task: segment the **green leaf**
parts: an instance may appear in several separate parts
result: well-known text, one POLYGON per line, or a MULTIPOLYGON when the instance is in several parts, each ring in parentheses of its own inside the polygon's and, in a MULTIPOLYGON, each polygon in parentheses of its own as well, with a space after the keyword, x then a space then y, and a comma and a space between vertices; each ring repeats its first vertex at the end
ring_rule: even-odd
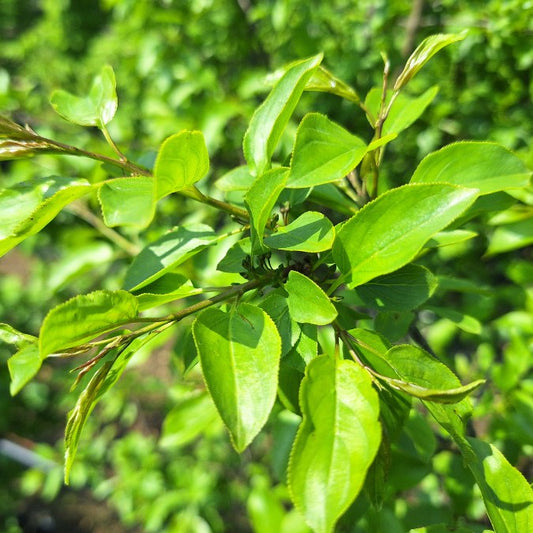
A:
POLYGON ((410 181, 412 183, 447 183, 478 189, 481 196, 509 189, 526 187, 530 183, 531 174, 523 162, 511 152, 498 144, 486 142, 459 142, 447 146, 426 156, 417 167, 410 181))
POLYGON ((477 196, 477 191, 447 184, 407 185, 390 190, 368 204, 344 224, 338 232, 333 247, 333 256, 342 274, 338 284, 346 281, 351 289, 378 276, 392 272, 412 261, 423 246, 432 236, 446 227, 471 205, 477 196))
POLYGON ((243 165, 235 168, 225 174, 214 183, 221 190, 226 192, 237 191, 245 191, 249 189, 254 180, 247 165, 243 165))
POLYGON ((291 453, 288 474, 288 483, 293 503, 316 533, 324 533, 333 531, 335 523, 360 492, 368 469, 373 461, 381 442, 381 428, 378 420, 379 412, 379 400, 369 375, 363 368, 348 360, 336 360, 328 356, 319 356, 310 362, 300 389, 300 405, 303 416, 291 453))
POLYGON ((167 138, 160 147, 154 166, 154 195, 157 200, 169 194, 188 188, 206 175, 209 170, 209 158, 203 134, 198 131, 190 131, 184 130, 167 138))
POLYGON ((313 73, 305 88, 306 91, 310 91, 325 92, 339 96, 349 101, 359 104, 360 102, 360 98, 356 91, 350 86, 335 76, 323 66, 319 66, 313 73))
POLYGON ((101 367, 95 372, 90 381, 80 395, 75 406, 68 414, 67 424, 65 430, 65 483, 69 484, 69 475, 76 454, 81 433, 90 414, 99 400, 118 380, 124 371, 131 357, 144 345, 154 338, 154 335, 146 335, 133 340, 129 345, 113 350, 114 359, 105 361, 101 367))
POLYGON ((398 91, 408 83, 412 78, 438 51, 452 43, 462 40, 466 37, 466 31, 459 34, 438 34, 427 37, 415 50, 408 59, 404 68, 396 80, 394 87, 394 91, 398 91))
POLYGON ((159 444, 162 448, 169 449, 179 448, 191 442, 205 432, 212 432, 213 428, 222 429, 218 413, 208 393, 206 392, 199 392, 180 399, 177 403, 166 416, 162 428, 161 437, 159 444))
POLYGON ((451 230, 447 231, 439 232, 432 237, 425 245, 425 248, 437 248, 456 244, 461 243, 476 237, 478 233, 468 230, 451 230))
POLYGON ((438 285, 437 278, 425 267, 409 264, 394 272, 376 278, 356 288, 356 292, 366 306, 392 311, 408 311, 418 307, 430 298, 438 285))
POLYGON ((111 121, 114 116, 118 106, 115 76, 111 66, 104 66, 99 74, 94 79, 88 95, 84 97, 79 97, 63 90, 57 90, 52 93, 50 100, 52 106, 58 114, 68 121, 77 124, 85 126, 94 126, 101 127, 111 121))
POLYGON ((202 224, 185 224, 172 230, 144 248, 134 259, 127 272, 123 287, 128 290, 137 290, 151 283, 206 248, 227 237, 226 233, 218 236, 209 226, 202 224))
POLYGON ((520 472, 510 464, 501 452, 492 445, 473 438, 460 440, 459 445, 467 465, 472 472, 481 491, 488 515, 496 533, 521 533, 533 530, 533 492, 532 488, 520 472))
POLYGON ((325 325, 331 323, 337 316, 337 311, 329 298, 317 284, 305 275, 293 270, 290 272, 284 287, 288 294, 288 303, 290 314, 293 320, 298 322, 319 325, 325 325))
POLYGON ((300 125, 297 132, 287 184, 288 188, 304 188, 335 181, 341 179, 354 169, 364 156, 368 148, 366 143, 326 117, 318 113, 310 113, 305 116, 300 125))
POLYGON ((283 132, 303 92, 306 85, 322 60, 322 53, 306 60, 302 60, 292 63, 264 101, 256 110, 251 120, 243 141, 243 149, 245 158, 253 174, 260 177, 270 166, 270 159, 283 132))
MULTIPOLYGON (((406 129, 416 121, 424 112, 434 99, 439 90, 438 86, 433 86, 418 97, 414 98, 401 93, 397 96, 392 105, 388 115, 382 127, 382 136, 393 133, 397 134, 406 129)), ((372 126, 375 126, 372 119, 377 117, 381 106, 382 88, 374 88, 370 90, 365 99, 365 107, 373 113, 373 117, 367 117, 372 126)), ((388 104, 392 95, 392 91, 387 92, 386 104, 388 104)))
POLYGON ((217 270, 224 272, 237 273, 242 273, 246 270, 243 263, 247 256, 251 256, 252 252, 251 247, 251 241, 250 237, 245 237, 231 246, 224 257, 220 261, 217 265, 217 270))
POLYGON ((257 177, 245 196, 245 204, 250 214, 252 229, 251 233, 252 249, 253 253, 259 253, 264 250, 263 243, 263 234, 277 200, 286 183, 288 172, 286 168, 275 168, 257 177))
POLYGON ((497 228, 489 238, 489 245, 485 255, 487 257, 523 248, 533 243, 533 216, 527 219, 503 225, 497 228))
POLYGON ((307 211, 292 222, 286 226, 280 226, 277 232, 272 234, 264 239, 264 243, 271 248, 282 250, 299 251, 313 253, 321 252, 329 249, 332 247, 335 235, 333 226, 329 219, 320 213, 312 211, 307 211))
POLYGON ((100 290, 84 295, 79 295, 53 308, 46 316, 41 327, 39 339, 39 351, 42 359, 51 354, 58 353, 89 341, 102 334, 106 333, 133 321, 137 317, 138 307, 136 297, 127 292, 120 290, 116 291, 100 290))
POLYGON ((136 295, 140 312, 147 309, 162 305, 166 303, 202 293, 202 289, 195 288, 190 280, 181 274, 173 273, 168 273, 153 282, 139 289, 140 294, 136 295))
POLYGON ((48 177, 36 179, 28 182, 18 184, 11 188, 0 190, 0 255, 4 254, 25 239, 37 233, 49 223, 61 210, 64 206, 73 201, 92 191, 94 187, 85 180, 62 177, 48 177))
POLYGON ((8 359, 7 363, 11 379, 10 388, 10 394, 14 396, 36 375, 40 368, 42 361, 39 355, 39 349, 35 342, 30 344, 26 344, 16 353, 8 359))
POLYGON ((275 401, 276 396, 281 345, 281 339, 272 320, 265 311, 250 304, 243 303, 228 312, 211 308, 207 309, 198 315, 193 325, 193 335, 200 358, 203 374, 207 387, 221 417, 229 431, 233 445, 237 451, 242 452, 250 443, 265 424, 275 401))
POLYGON ((152 220, 155 212, 154 191, 154 182, 152 178, 138 176, 140 177, 124 177, 105 181, 99 189, 98 196, 105 224, 110 227, 119 226, 131 226, 141 228, 147 227, 152 220))
POLYGON ((5 323, 0 323, 0 342, 3 342, 7 344, 14 345, 19 348, 20 348, 27 344, 33 343, 38 339, 32 335, 27 334, 19 331, 14 328, 10 325, 5 323))
POLYGON ((476 335, 480 335, 482 331, 482 325, 479 320, 478 320, 472 316, 468 315, 454 309, 444 307, 430 306, 426 308, 441 317, 451 321, 459 328, 466 332, 471 333, 476 335))

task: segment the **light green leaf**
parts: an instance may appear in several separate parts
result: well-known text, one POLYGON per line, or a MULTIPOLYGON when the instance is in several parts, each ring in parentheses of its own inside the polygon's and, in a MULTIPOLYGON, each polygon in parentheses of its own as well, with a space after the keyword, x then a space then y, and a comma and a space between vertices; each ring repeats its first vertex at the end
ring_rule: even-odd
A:
POLYGON ((337 360, 327 356, 320 356, 310 361, 300 388, 300 405, 303 416, 291 453, 288 474, 288 483, 293 503, 316 533, 325 533, 333 531, 335 523, 356 497, 362 488, 367 471, 374 459, 381 441, 381 428, 379 422, 379 400, 369 375, 363 368, 348 360, 337 360))
POLYGON ((394 85, 394 91, 398 91, 408 83, 412 78, 438 51, 452 43, 462 40, 466 37, 466 31, 459 34, 438 34, 427 37, 415 50, 408 59, 404 68, 398 77, 394 85))
MULTIPOLYGON (((401 93, 397 97, 394 101, 387 117, 382 127, 382 135, 387 135, 393 133, 397 134, 406 129, 418 119, 424 112, 434 99, 438 92, 438 86, 433 86, 418 97, 414 98, 401 93)), ((381 106, 382 88, 374 88, 370 90, 365 99, 365 107, 373 113, 373 117, 366 116, 374 128, 375 125, 372 119, 377 117, 381 106)), ((386 105, 392 96, 392 91, 387 91, 386 105)))
POLYGON ((85 180, 61 177, 49 177, 32 180, 28 182, 18 184, 11 188, 0 190, 0 255, 4 254, 25 239, 37 233, 49 223, 61 210, 67 204, 92 191, 94 187, 85 180))
POLYGON ((250 214, 252 226, 251 231, 252 250, 255 254, 263 251, 263 234, 277 200, 286 183, 288 172, 286 168, 277 168, 266 172, 256 179, 246 194, 245 199, 246 206, 250 214))
POLYGON ((530 183, 531 175, 524 163, 516 156, 504 147, 494 143, 484 142, 459 142, 447 146, 426 156, 417 167, 410 181, 412 183, 447 183, 478 189, 481 196, 509 189, 525 187, 530 183))
POLYGON ((39 339, 39 351, 42 359, 51 354, 58 353, 91 340, 100 335, 113 330, 133 321, 138 315, 138 306, 136 298, 128 292, 120 290, 116 291, 100 290, 84 295, 79 295, 53 308, 46 316, 41 327, 39 339))
POLYGON ((271 157, 282 134, 309 80, 322 60, 322 53, 306 60, 302 60, 292 63, 264 101, 255 111, 244 137, 243 144, 244 156, 253 175, 260 176, 269 168, 271 157))
POLYGON ((471 205, 477 196, 477 190, 444 184, 407 185, 390 190, 368 204, 344 224, 338 232, 333 247, 333 257, 343 275, 338 283, 347 282, 350 288, 360 285, 378 276, 394 271, 412 261, 423 246, 432 236, 446 227, 471 205))
POLYGON ((303 119, 298 129, 295 142, 287 184, 288 188, 304 188, 335 181, 341 179, 354 169, 364 156, 368 148, 366 143, 326 117, 318 113, 309 113, 303 119))
POLYGON ((359 104, 360 102, 360 98, 356 91, 350 86, 335 76, 323 66, 319 66, 313 73, 305 88, 306 91, 310 91, 325 92, 339 96, 349 101, 359 104))
POLYGON ((308 323, 318 325, 325 325, 331 323, 337 316, 337 311, 329 298, 317 284, 305 275, 293 270, 290 272, 284 287, 288 294, 288 303, 290 314, 293 320, 303 323, 308 323))
POLYGON ((479 235, 476 232, 468 230, 451 230, 436 233, 425 245, 425 248, 437 248, 457 244, 471 239, 479 235))
POLYGON ((162 427, 161 438, 158 444, 165 449, 172 449, 181 447, 191 442, 205 432, 213 432, 213 427, 222 431, 222 425, 220 422, 220 418, 211 398, 207 392, 200 392, 180 399, 177 403, 166 416, 162 427))
POLYGON ((209 158, 203 134, 198 131, 190 131, 184 130, 167 138, 160 147, 154 167, 154 195, 157 200, 169 194, 188 188, 206 175, 209 170, 209 158))
POLYGON ((199 314, 193 325, 193 335, 200 359, 205 382, 212 398, 230 434, 233 445, 237 451, 242 452, 250 443, 265 424, 275 401, 276 396, 281 345, 281 339, 273 322, 266 312, 250 304, 243 303, 228 312, 210 308, 199 314))
POLYGON ((489 238, 489 245, 485 254, 487 257, 523 248, 533 243, 533 212, 531 218, 503 225, 497 228, 489 238))
POLYGON ((68 414, 67 424, 65 430, 65 483, 69 484, 69 475, 77 450, 80 437, 87 419, 97 403, 102 397, 119 379, 133 355, 144 345, 153 339, 155 335, 146 335, 135 339, 128 345, 112 351, 110 355, 115 357, 111 360, 106 360, 103 364, 93 375, 90 381, 80 395, 75 406, 68 414))
POLYGON ((320 213, 312 211, 307 211, 292 222, 286 226, 280 226, 277 232, 272 234, 264 239, 264 243, 271 248, 282 250, 300 251, 304 252, 315 253, 328 250, 332 247, 335 235, 333 226, 329 219, 320 213))
POLYGON ((63 90, 57 90, 52 93, 50 100, 52 106, 58 114, 68 121, 77 124, 85 126, 94 126, 101 127, 111 121, 114 116, 118 106, 115 76, 112 67, 108 66, 104 66, 99 74, 94 79, 90 90, 88 96, 83 97, 79 97, 63 90))
POLYGON ((10 388, 10 394, 14 396, 36 375, 40 368, 42 361, 39 355, 39 349, 35 342, 30 344, 25 344, 21 349, 8 359, 7 363, 11 379, 10 388))
POLYGON ((472 472, 481 491, 488 515, 496 533, 521 533, 533 530, 533 489, 519 471, 511 465, 500 451, 492 445, 473 438, 459 439, 458 443, 467 465, 472 472))
POLYGON ((428 306, 427 309, 432 311, 439 316, 447 319, 451 321, 459 328, 466 332, 471 333, 476 335, 480 335, 482 331, 482 323, 474 317, 463 313, 454 309, 444 307, 428 306))
POLYGON ((215 182, 216 187, 225 192, 238 191, 245 191, 249 189, 254 180, 247 165, 243 165, 235 168, 225 174, 215 182))
POLYGON ((409 264, 394 272, 380 276, 356 288, 357 294, 367 306, 390 311, 408 311, 416 308, 429 299, 438 285, 437 278, 425 267, 409 264))
POLYGON ((173 273, 168 273, 153 282, 139 289, 140 294, 136 295, 139 307, 139 311, 141 311, 184 298, 203 293, 202 289, 195 288, 190 280, 181 274, 173 273))
POLYGON ((98 197, 100 203, 105 224, 110 227, 119 226, 131 226, 141 228, 147 227, 152 220, 155 212, 154 191, 154 181, 151 177, 125 177, 105 181, 99 188, 98 197))
POLYGON ((136 291, 154 281, 206 248, 227 237, 226 233, 218 236, 209 226, 202 224, 185 224, 172 230, 144 248, 134 259, 127 272, 124 284, 124 289, 136 291))
POLYGON ((14 345, 19 348, 23 347, 26 344, 30 344, 35 342, 38 339, 32 335, 27 334, 19 331, 14 328, 10 325, 5 323, 0 323, 0 342, 3 342, 7 344, 14 345))

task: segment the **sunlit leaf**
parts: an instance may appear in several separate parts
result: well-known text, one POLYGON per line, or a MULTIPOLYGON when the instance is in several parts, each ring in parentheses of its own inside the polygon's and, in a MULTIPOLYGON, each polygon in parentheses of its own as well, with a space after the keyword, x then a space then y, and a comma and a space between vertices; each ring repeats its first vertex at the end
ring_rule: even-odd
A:
POLYGON ((14 396, 36 375, 40 368, 42 361, 39 355, 39 349, 37 343, 25 344, 21 349, 8 359, 7 363, 11 380, 10 385, 10 394, 14 396))

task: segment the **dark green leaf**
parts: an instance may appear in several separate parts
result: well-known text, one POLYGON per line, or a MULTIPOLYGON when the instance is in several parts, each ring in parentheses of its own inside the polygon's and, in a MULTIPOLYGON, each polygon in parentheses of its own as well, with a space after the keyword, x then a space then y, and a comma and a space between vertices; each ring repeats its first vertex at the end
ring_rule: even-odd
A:
POLYGON ((126 177, 105 181, 101 186, 98 192, 98 196, 100 203, 105 224, 110 227, 117 226, 131 226, 141 228, 147 227, 152 220, 155 212, 154 191, 154 182, 152 178, 138 176, 130 178, 126 177))
POLYGON ((273 322, 266 312, 250 304, 243 303, 228 312, 211 308, 204 310, 196 319, 193 325, 193 335, 200 359, 205 382, 222 419, 229 431, 234 446, 239 453, 246 448, 265 424, 275 401, 276 396, 281 345, 281 339, 273 322))
POLYGON ((288 294, 288 303, 290 314, 293 320, 299 322, 320 325, 325 325, 331 323, 337 316, 337 311, 327 295, 324 292, 316 283, 306 276, 296 271, 291 271, 285 284, 284 287, 288 294))
POLYGON ((367 283, 356 288, 356 292, 367 306, 390 311, 408 311, 416 308, 429 299, 438 285, 437 278, 425 267, 411 264, 389 274, 378 277, 367 283))
POLYGON ((480 195, 486 195, 508 189, 526 187, 530 183, 531 174, 520 159, 504 147, 497 144, 485 142, 459 142, 447 146, 425 157, 415 171, 410 181, 412 183, 448 183, 478 189, 480 195))
POLYGON ((281 136, 298 102, 307 83, 322 60, 322 54, 307 59, 295 62, 288 67, 285 73, 276 84, 266 99, 253 115, 243 141, 244 155, 253 175, 260 176, 270 167, 270 159, 281 136))
POLYGON ((358 286, 378 276, 394 271, 412 261, 423 246, 432 236, 446 227, 472 204, 477 195, 477 191, 447 184, 423 184, 404 186, 390 190, 368 204, 342 226, 337 234, 333 248, 333 256, 343 275, 337 284, 346 281, 351 288, 358 286))
POLYGON ((243 263, 247 256, 251 256, 252 252, 251 245, 251 239, 247 237, 238 241, 229 249, 224 257, 220 261, 217 266, 217 270, 224 272, 237 273, 241 273, 246 270, 243 263))
POLYGON ((198 131, 189 131, 185 130, 171 136, 164 141, 159 150, 154 167, 154 195, 157 200, 169 194, 188 188, 206 175, 209 170, 209 158, 203 134, 198 131))
POLYGON ((8 359, 7 363, 11 379, 10 388, 10 394, 14 396, 36 375, 40 368, 42 361, 39 355, 39 349, 35 342, 30 344, 26 344, 16 353, 8 359))
POLYGON ((217 235, 210 227, 203 224, 186 224, 168 232, 145 248, 135 257, 126 274, 124 288, 128 290, 138 290, 161 277, 210 245, 212 245, 226 237, 227 235, 217 235))
POLYGON ((252 250, 255 254, 263 251, 263 234, 277 200, 286 183, 288 172, 286 168, 275 168, 259 176, 254 182, 246 194, 245 199, 246 206, 250 214, 252 226, 251 236, 252 246, 252 250))
POLYGON ((379 447, 381 436, 379 420, 379 400, 369 375, 363 368, 348 360, 337 360, 327 356, 319 356, 310 362, 300 389, 300 406, 304 416, 296 437, 291 454, 288 475, 289 490, 296 507, 316 533, 324 533, 332 531, 336 522, 356 497, 361 489, 368 469, 372 463, 379 447))
POLYGON ((286 226, 280 226, 277 232, 272 234, 264 239, 264 244, 274 249, 298 251, 313 253, 321 252, 330 249, 334 240, 334 229, 332 224, 329 219, 320 213, 312 211, 307 211, 300 216, 295 220, 286 226))
POLYGON ((106 333, 133 321, 137 317, 138 309, 137 299, 129 293, 121 290, 116 291, 101 290, 85 295, 79 295, 53 308, 47 315, 41 327, 39 342, 40 355, 43 359, 51 354, 59 353, 69 348, 77 346, 93 339, 99 335, 106 333))
POLYGON ((57 90, 52 93, 50 101, 53 107, 57 113, 70 122, 85 126, 94 126, 101 127, 111 121, 115 114, 118 105, 115 76, 113 70, 110 66, 104 66, 99 74, 94 79, 90 90, 88 96, 84 97, 79 97, 63 90, 57 90))

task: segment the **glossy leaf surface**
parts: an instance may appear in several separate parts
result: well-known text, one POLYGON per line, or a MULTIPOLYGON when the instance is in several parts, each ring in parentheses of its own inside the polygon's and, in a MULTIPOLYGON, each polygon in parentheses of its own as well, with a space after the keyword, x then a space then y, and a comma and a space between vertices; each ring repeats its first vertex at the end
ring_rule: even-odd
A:
POLYGON ((307 83, 322 60, 322 54, 292 63, 264 101, 253 115, 243 141, 243 149, 245 158, 253 174, 260 176, 270 167, 270 159, 281 136, 302 94, 307 83))
POLYGON ((113 330, 137 318, 138 306, 136 298, 128 292, 120 290, 116 291, 100 290, 84 295, 79 295, 53 308, 46 316, 41 327, 39 339, 40 357, 44 358, 51 354, 60 352, 69 348, 77 346, 93 339, 97 336, 113 330))
POLYGON ((281 340, 275 325, 266 312, 259 308, 249 304, 243 303, 228 312, 217 309, 209 308, 199 314, 193 325, 193 333, 207 387, 221 417, 229 431, 234 448, 240 452, 246 448, 264 425, 270 413, 276 397, 281 344, 281 340))
POLYGON ((442 184, 405 185, 389 191, 368 204, 349 220, 338 230, 333 249, 333 256, 344 279, 352 289, 378 276, 394 271, 412 261, 423 246, 433 235, 446 227, 471 205, 477 196, 477 190, 442 184))
POLYGON ((525 187, 530 183, 531 175, 524 163, 516 156, 504 147, 497 144, 485 142, 462 142, 449 145, 425 157, 415 171, 411 179, 411 183, 449 183, 479 190, 481 195, 489 194, 508 189, 525 187))
POLYGON ((171 136, 164 141, 159 150, 154 167, 154 182, 155 196, 157 200, 169 194, 182 190, 191 186, 206 175, 209 170, 209 158, 203 134, 198 131, 189 131, 185 130, 171 136))
POLYGON ((204 249, 208 246, 226 237, 223 235, 218 237, 211 228, 203 224, 185 224, 162 236, 142 250, 135 258, 127 271, 124 286, 127 290, 137 290, 151 283, 204 249))
POLYGON ((329 219, 320 213, 313 211, 307 211, 292 222, 286 226, 280 226, 277 231, 264 239, 264 243, 271 248, 282 250, 288 250, 315 253, 327 250, 332 247, 335 235, 333 226, 329 219))
POLYGON ((288 475, 289 490, 296 507, 316 533, 323 533, 332 531, 337 520, 356 497, 361 489, 367 472, 378 450, 381 438, 381 428, 378 420, 379 412, 379 401, 369 375, 363 368, 348 360, 336 360, 328 356, 319 356, 310 362, 300 389, 300 405, 303 416, 291 453, 288 475))
POLYGON ((291 271, 285 284, 284 287, 288 294, 288 303, 290 314, 293 320, 298 322, 319 325, 325 325, 331 323, 337 316, 337 311, 327 295, 324 292, 314 281, 297 271, 291 271))
POLYGON ((99 74, 94 79, 88 95, 84 97, 80 97, 63 90, 57 90, 52 93, 50 101, 53 107, 57 113, 70 122, 85 126, 95 126, 100 127, 111 121, 115 114, 118 105, 115 76, 113 70, 110 66, 104 66, 99 74))

